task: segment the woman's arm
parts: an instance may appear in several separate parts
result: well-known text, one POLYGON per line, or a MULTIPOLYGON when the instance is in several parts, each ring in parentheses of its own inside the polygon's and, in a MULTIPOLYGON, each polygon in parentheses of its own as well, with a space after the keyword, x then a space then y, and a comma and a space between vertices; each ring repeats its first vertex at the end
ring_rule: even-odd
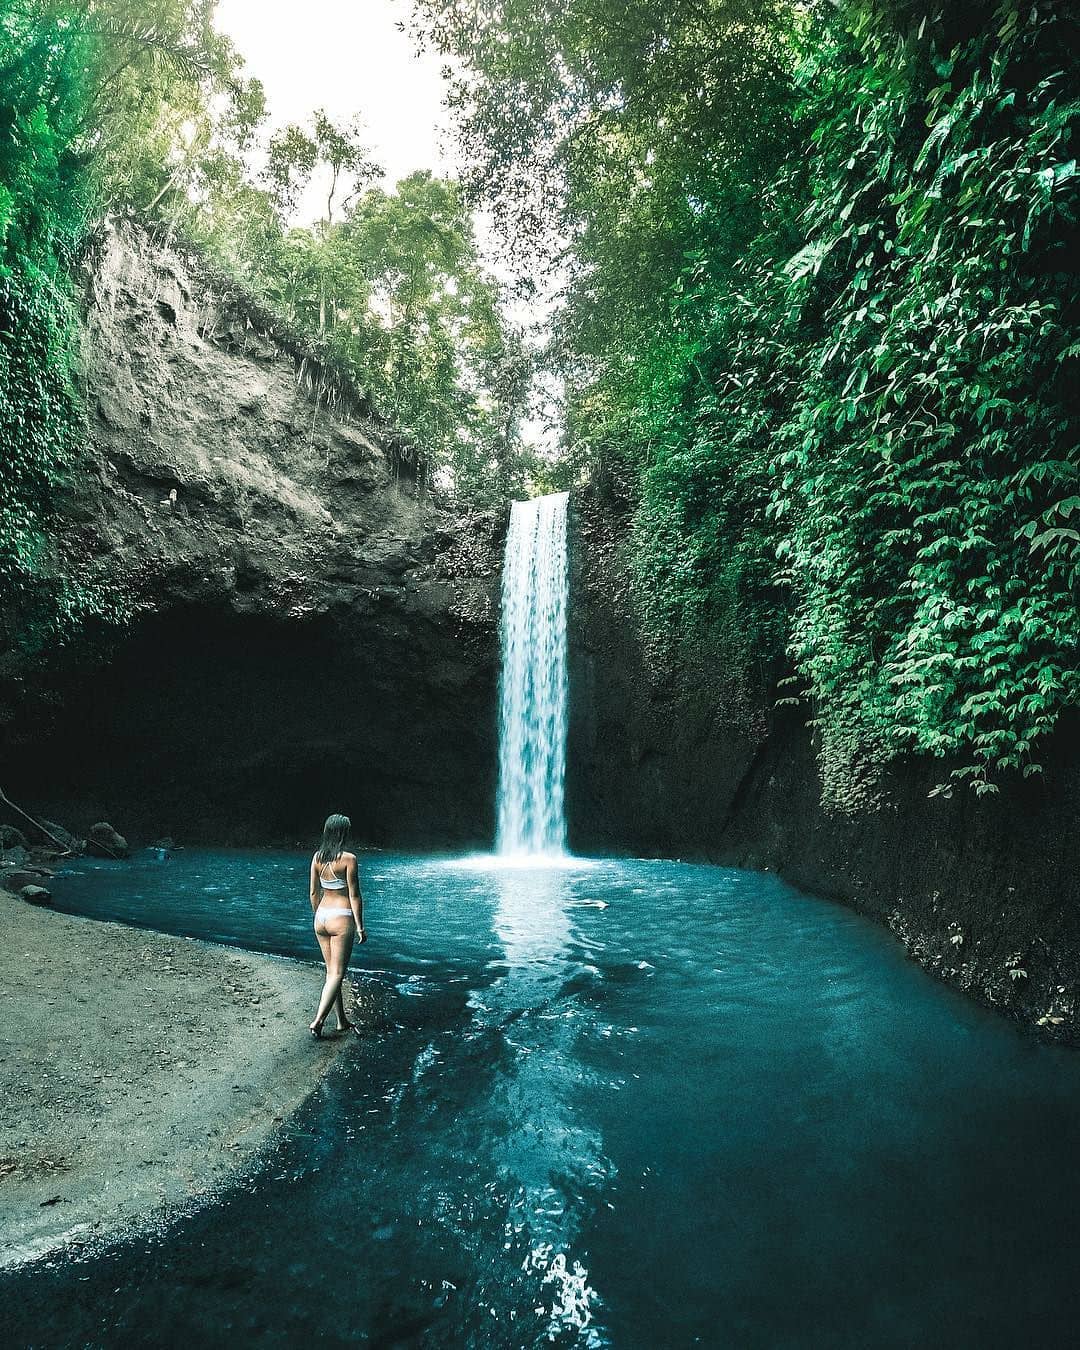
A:
POLYGON ((366 935, 363 922, 363 898, 359 887, 357 862, 355 855, 351 855, 347 864, 346 873, 350 905, 352 909, 357 928, 358 939, 361 943, 366 940, 366 935))
POLYGON ((310 870, 310 900, 313 913, 317 910, 319 901, 319 892, 317 862, 316 863, 317 855, 313 855, 310 870))

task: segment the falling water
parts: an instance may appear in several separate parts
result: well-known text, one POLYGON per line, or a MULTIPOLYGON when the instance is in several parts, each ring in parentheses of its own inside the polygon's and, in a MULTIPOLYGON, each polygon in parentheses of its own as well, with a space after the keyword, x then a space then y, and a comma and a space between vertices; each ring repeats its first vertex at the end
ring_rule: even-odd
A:
POLYGON ((567 603, 566 492, 512 504, 502 580, 502 654, 497 851, 502 855, 560 855, 565 849, 564 787, 567 728, 567 603))

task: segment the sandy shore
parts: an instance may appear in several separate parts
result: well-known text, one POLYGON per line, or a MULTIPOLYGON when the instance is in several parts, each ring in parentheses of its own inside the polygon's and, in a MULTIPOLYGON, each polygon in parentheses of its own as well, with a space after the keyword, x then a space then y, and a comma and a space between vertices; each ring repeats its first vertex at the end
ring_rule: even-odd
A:
POLYGON ((355 1037, 312 1040, 307 1031, 321 984, 320 967, 50 912, 0 891, 0 1266, 15 1264, 62 1245, 92 1243, 205 1199, 245 1166, 269 1140, 276 1126, 308 1096, 335 1055, 355 1037))

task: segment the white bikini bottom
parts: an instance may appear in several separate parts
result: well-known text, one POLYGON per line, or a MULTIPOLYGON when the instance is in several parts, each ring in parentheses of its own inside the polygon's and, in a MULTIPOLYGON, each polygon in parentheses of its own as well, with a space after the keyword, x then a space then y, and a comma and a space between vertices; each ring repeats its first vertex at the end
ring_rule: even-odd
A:
POLYGON ((347 907, 337 907, 320 905, 315 914, 315 922, 318 922, 320 915, 325 917, 336 916, 346 916, 353 917, 351 908, 347 907))

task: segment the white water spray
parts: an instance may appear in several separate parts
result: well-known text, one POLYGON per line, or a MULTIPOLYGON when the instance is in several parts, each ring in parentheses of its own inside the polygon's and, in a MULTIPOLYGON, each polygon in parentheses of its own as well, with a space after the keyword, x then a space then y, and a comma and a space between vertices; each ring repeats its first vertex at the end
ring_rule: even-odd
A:
POLYGON ((502 856, 538 855, 559 856, 565 852, 564 780, 567 731, 567 597, 566 492, 512 504, 502 579, 502 665, 500 699, 500 744, 497 851, 502 856))

